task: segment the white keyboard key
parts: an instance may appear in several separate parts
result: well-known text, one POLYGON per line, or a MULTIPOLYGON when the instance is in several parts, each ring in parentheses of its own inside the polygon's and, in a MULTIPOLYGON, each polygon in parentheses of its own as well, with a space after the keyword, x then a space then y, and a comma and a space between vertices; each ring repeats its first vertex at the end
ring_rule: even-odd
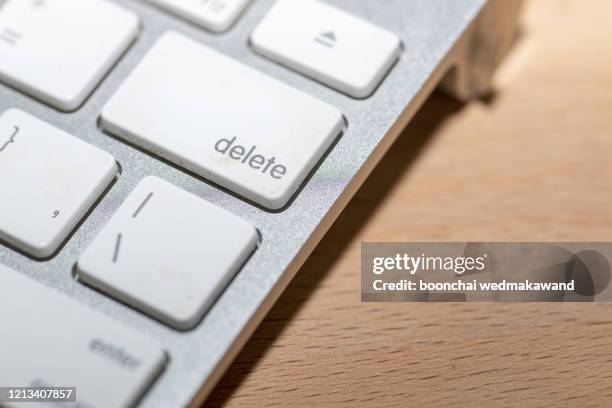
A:
MULTIPOLYGON (((50 288, 45 287, 5 266, 0 265, 0 321, 2 325, 2 340, 0 347, 0 386, 76 387, 76 403, 66 403, 66 406, 117 408, 133 406, 148 388, 165 364, 165 356, 161 348, 156 344, 125 327, 50 288)), ((56 405, 47 403, 17 403, 7 405, 13 407, 47 407, 56 405)))
POLYGON ((317 162, 341 131, 344 124, 343 117, 338 110, 216 52, 177 33, 167 33, 158 42, 103 109, 100 122, 108 131, 215 182, 268 208, 277 209, 285 205, 317 162))
POLYGON ((9 0, 0 10, 0 80, 61 110, 70 111, 79 107, 136 36, 138 29, 138 19, 136 15, 105 0, 9 0))
POLYGON ((19 110, 11 109, 0 116, 0 239, 36 257, 43 258, 53 254, 75 226, 104 191, 117 174, 117 163, 111 155, 19 110))
POLYGON ((278 0, 252 34, 251 43, 256 51, 282 64, 313 78, 353 97, 362 98, 371 95, 398 58, 401 51, 401 44, 397 35, 354 16, 337 8, 316 0, 278 0))
POLYGON ((258 240, 258 232, 250 223, 166 182, 154 177, 146 177, 136 188, 79 260, 77 267, 80 280, 178 329, 185 330, 193 328, 199 321, 231 279, 255 250, 258 240))
POLYGON ((235 21, 246 6, 249 0, 148 0, 148 1, 200 26, 215 32, 221 32, 227 30, 235 21))

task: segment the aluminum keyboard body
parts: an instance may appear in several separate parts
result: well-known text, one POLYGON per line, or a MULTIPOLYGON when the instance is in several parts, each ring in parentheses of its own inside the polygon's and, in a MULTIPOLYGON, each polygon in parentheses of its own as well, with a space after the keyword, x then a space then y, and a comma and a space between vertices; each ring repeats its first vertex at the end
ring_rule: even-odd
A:
MULTIPOLYGON (((0 244, 0 262, 105 314, 127 326, 160 342, 168 354, 169 364, 142 401, 144 406, 167 407, 183 406, 204 398, 327 229, 427 96, 436 87, 450 67, 460 62, 461 55, 455 53, 483 9, 486 0, 335 0, 330 3, 398 34, 402 40, 404 48, 399 61, 372 97, 360 100, 351 98, 277 64, 255 53, 249 46, 249 36, 271 5, 273 0, 253 0, 236 24, 223 34, 212 34, 141 0, 112 0, 138 14, 142 27, 137 39, 81 108, 72 113, 63 113, 4 85, 0 85, 0 111, 17 107, 113 155, 121 166, 121 175, 70 237, 57 255, 47 261, 38 261, 0 244), (182 170, 102 132, 96 123, 102 108, 160 35, 167 30, 176 30, 237 60, 338 108, 346 117, 348 124, 346 130, 285 209, 275 212, 256 207, 230 192, 182 170), (76 261, 140 180, 149 175, 157 176, 242 217, 257 227, 262 237, 261 246, 229 285, 200 324, 193 330, 180 333, 76 281, 73 272, 76 261)), ((32 299, 32 307, 36 307, 36 299, 32 299)))

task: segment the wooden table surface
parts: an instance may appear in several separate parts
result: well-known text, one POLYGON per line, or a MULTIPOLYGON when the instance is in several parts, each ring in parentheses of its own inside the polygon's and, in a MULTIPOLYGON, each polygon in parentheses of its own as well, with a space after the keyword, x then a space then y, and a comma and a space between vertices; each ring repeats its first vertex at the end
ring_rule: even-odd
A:
POLYGON ((491 100, 462 105, 438 93, 431 98, 341 216, 233 364, 208 400, 207 405, 234 407, 308 406, 545 407, 612 407, 612 304, 393 304, 360 302, 360 242, 365 241, 504 241, 611 241, 612 229, 612 0, 532 0, 523 12, 523 35, 497 75, 498 93, 491 100))

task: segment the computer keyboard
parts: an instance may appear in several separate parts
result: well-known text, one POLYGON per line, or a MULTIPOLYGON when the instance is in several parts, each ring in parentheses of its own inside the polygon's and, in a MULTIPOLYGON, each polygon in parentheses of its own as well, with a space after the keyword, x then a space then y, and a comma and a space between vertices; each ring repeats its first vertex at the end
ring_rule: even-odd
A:
POLYGON ((97 407, 151 406, 170 407, 201 403, 243 344, 339 213, 421 104, 453 66, 463 68, 477 24, 486 9, 484 0, 250 0, 0 0, 0 311, 3 333, 0 343, 0 386, 38 385, 76 387, 78 406, 97 407))

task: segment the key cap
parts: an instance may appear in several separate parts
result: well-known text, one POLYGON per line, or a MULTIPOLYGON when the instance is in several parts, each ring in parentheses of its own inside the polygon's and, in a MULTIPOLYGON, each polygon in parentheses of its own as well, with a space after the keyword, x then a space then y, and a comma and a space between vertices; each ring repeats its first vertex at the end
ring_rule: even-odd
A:
POLYGON ((0 239, 38 258, 51 256, 115 177, 118 171, 116 162, 111 155, 94 147, 19 110, 11 109, 0 116, 0 239))
POLYGON ((200 26, 215 32, 221 32, 227 30, 235 21, 246 6, 249 0, 147 0, 150 2, 200 26))
POLYGON ((74 110, 79 107, 134 39, 138 30, 138 19, 135 14, 104 0, 9 0, 0 10, 0 80, 15 88, 64 111, 74 110))
POLYGON ((193 328, 199 321, 231 279, 255 250, 258 240, 257 231, 250 223, 164 181, 154 177, 144 178, 79 260, 77 266, 79 280, 96 288, 177 329, 186 330, 193 328))
MULTIPOLYGON (((2 341, 0 345, 0 385, 5 386, 76 387, 77 406, 98 407, 126 407, 133 406, 150 385, 165 364, 165 355, 157 344, 104 316, 49 288, 43 286, 5 266, 0 265, 0 321, 2 325, 2 341)), ((54 404, 44 403, 38 404, 26 403, 28 407, 46 407, 54 404)), ((17 403, 8 406, 23 407, 23 403, 17 403)), ((65 403, 71 406, 75 403, 65 403)))
POLYGON ((268 208, 277 209, 285 205, 320 158, 341 131, 344 123, 341 113, 336 109, 218 53, 177 33, 167 33, 158 42, 103 109, 100 122, 106 130, 215 182, 268 208))
POLYGON ((286 66, 355 98, 364 98, 372 94, 396 61, 401 51, 400 39, 394 34, 332 6, 317 0, 278 0, 251 35, 251 44, 257 52, 286 66))

